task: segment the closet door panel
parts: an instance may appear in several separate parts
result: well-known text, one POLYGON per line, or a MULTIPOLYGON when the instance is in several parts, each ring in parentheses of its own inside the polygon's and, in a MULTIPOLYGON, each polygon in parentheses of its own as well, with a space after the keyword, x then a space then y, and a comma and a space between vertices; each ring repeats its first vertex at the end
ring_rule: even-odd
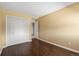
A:
POLYGON ((29 29, 28 31, 29 26, 27 25, 29 25, 27 20, 25 19, 20 18, 18 17, 12 16, 8 16, 6 20, 7 25, 6 28, 7 31, 6 34, 7 39, 6 40, 7 46, 13 45, 21 43, 28 42, 29 40, 29 29))

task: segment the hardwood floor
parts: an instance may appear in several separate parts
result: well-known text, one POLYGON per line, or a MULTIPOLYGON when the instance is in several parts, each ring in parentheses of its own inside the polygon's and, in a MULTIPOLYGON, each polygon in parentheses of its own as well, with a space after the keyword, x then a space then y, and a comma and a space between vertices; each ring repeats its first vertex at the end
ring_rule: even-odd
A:
POLYGON ((1 56, 32 56, 32 47, 31 42, 26 42, 28 43, 24 43, 11 46, 8 47, 3 49, 1 56))
POLYGON ((79 56, 79 53, 74 52, 60 47, 49 43, 43 41, 36 38, 33 38, 32 40, 33 54, 35 56, 79 56))
POLYGON ((36 38, 34 38, 33 37, 32 42, 29 42, 15 45, 11 46, 8 47, 3 49, 1 56, 79 56, 79 54, 65 49, 51 44, 40 40, 36 38))

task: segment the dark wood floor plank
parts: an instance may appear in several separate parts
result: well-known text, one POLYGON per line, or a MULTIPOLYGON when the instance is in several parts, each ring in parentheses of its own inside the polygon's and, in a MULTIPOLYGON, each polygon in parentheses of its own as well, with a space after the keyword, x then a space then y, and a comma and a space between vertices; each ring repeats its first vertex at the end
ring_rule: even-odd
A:
POLYGON ((66 49, 64 49, 62 48, 51 44, 40 40, 35 38, 33 38, 32 41, 33 42, 29 42, 15 45, 4 48, 1 55, 4 56, 79 56, 79 54, 68 50, 66 49))
POLYGON ((46 42, 36 38, 33 38, 32 41, 33 44, 31 45, 35 48, 33 48, 33 52, 35 56, 79 56, 79 53, 76 53, 72 51, 65 49, 60 47, 46 42))
POLYGON ((1 55, 4 56, 32 56, 32 47, 31 42, 27 42, 25 43, 19 44, 7 47, 8 48, 4 48, 1 55))

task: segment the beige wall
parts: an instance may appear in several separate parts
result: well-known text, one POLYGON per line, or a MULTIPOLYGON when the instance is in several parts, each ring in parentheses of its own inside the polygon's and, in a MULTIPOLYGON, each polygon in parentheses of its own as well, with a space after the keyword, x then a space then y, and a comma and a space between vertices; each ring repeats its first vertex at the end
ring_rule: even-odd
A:
MULTIPOLYGON (((5 32, 6 34, 5 30, 6 32, 6 16, 15 16, 25 18, 27 20, 29 20, 30 24, 32 20, 32 16, 26 15, 15 11, 5 10, 4 8, 0 8, 0 47, 2 47, 6 45, 6 37, 5 32)), ((31 27, 31 23, 29 26, 30 34, 28 35, 31 35, 31 31, 32 31, 31 27)))
POLYGON ((6 44, 2 42, 5 42, 5 27, 4 14, 2 8, 0 8, 0 47, 2 47, 4 45, 6 44))
POLYGON ((79 3, 76 3, 72 5, 64 8, 60 10, 55 12, 42 17, 41 17, 38 19, 39 23, 39 36, 41 39, 49 41, 54 43, 57 44, 70 48, 74 49, 79 51, 79 45, 78 47, 79 43, 79 3))

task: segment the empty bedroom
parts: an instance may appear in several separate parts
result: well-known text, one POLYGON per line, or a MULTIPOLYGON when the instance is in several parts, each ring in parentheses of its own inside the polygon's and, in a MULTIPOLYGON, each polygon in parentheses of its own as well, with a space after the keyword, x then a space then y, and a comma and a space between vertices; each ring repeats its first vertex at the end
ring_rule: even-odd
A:
POLYGON ((79 56, 79 25, 79 2, 0 2, 0 56, 79 56))

